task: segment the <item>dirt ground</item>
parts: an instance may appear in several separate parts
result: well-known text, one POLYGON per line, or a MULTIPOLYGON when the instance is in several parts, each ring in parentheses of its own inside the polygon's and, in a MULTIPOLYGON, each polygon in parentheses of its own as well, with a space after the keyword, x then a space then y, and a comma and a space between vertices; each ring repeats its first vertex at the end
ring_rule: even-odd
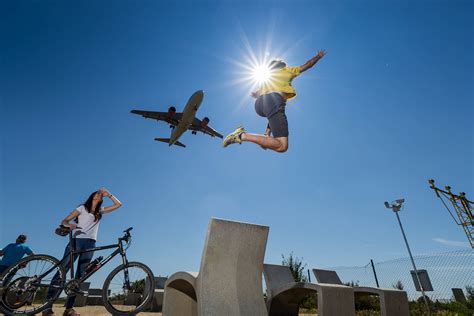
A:
MULTIPOLYGON (((85 307, 77 307, 74 309, 82 315, 80 316, 108 316, 110 315, 104 307, 100 306, 87 306, 85 307)), ((61 305, 55 305, 54 307, 55 315, 60 316, 61 316, 65 308, 61 305)), ((159 313, 143 312, 138 314, 138 315, 143 316, 160 316, 163 314, 159 313)), ((300 314, 300 316, 318 316, 315 314, 300 314)))
MULTIPOLYGON (((87 306, 85 307, 75 307, 74 309, 82 316, 108 316, 110 315, 106 309, 104 307, 100 306, 87 306)), ((56 316, 62 316, 62 312, 63 313, 65 308, 61 305, 54 305, 54 311, 56 316)), ((159 313, 143 312, 138 314, 138 315, 149 316, 160 316, 163 314, 159 313)))

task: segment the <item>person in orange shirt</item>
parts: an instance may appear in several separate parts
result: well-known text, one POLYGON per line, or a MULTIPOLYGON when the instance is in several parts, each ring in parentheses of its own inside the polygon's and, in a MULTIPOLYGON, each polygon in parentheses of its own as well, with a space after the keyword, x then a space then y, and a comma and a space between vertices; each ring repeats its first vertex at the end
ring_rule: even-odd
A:
POLYGON ((268 122, 267 128, 264 135, 248 133, 243 127, 239 127, 225 138, 222 146, 226 147, 231 144, 238 143, 240 144, 245 141, 256 143, 264 149, 270 149, 282 153, 288 150, 288 138, 289 134, 288 127, 288 123, 285 111, 286 102, 292 99, 296 96, 296 92, 292 85, 292 80, 303 72, 311 68, 326 54, 325 50, 320 50, 318 54, 301 66, 289 67, 283 60, 274 60, 269 63, 270 75, 270 79, 263 83, 259 89, 250 95, 256 99, 255 106, 255 110, 258 115, 267 118, 268 122))

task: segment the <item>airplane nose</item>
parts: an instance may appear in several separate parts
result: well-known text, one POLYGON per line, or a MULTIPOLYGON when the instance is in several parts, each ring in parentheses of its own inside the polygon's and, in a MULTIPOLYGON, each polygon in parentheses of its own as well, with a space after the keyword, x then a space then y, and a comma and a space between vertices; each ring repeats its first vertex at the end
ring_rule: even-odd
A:
POLYGON ((202 90, 197 90, 192 96, 190 100, 190 101, 192 100, 195 105, 195 110, 197 110, 201 103, 202 103, 204 95, 204 91, 202 90))
POLYGON ((204 96, 204 92, 203 90, 199 90, 195 92, 194 95, 195 99, 199 102, 201 102, 204 96))

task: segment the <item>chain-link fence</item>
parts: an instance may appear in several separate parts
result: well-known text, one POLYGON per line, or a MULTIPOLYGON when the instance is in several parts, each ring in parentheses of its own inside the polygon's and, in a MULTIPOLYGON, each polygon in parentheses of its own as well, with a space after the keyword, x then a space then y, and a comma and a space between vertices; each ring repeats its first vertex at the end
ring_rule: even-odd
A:
MULTIPOLYGON (((437 300, 443 302, 445 302, 453 299, 452 288, 461 288, 467 297, 466 287, 474 287, 474 250, 465 250, 443 253, 413 256, 417 270, 426 270, 432 285, 433 291, 426 292, 427 296, 433 301, 437 300)), ((374 270, 370 262, 366 265, 361 267, 341 267, 329 268, 335 270, 344 283, 354 282, 360 286, 377 286, 375 276, 376 273, 380 288, 394 288, 401 285, 406 292, 410 300, 418 299, 422 294, 416 290, 411 272, 413 268, 409 257, 398 259, 375 263, 374 261, 374 270)))

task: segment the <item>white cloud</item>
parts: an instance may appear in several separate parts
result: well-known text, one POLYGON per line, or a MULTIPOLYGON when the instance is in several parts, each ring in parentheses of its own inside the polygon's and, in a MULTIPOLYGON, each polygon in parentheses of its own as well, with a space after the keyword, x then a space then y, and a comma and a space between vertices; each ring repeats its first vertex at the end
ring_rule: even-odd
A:
POLYGON ((444 245, 454 247, 459 247, 468 248, 470 247, 468 243, 467 242, 455 241, 448 240, 441 238, 433 238, 433 241, 437 242, 444 245))

